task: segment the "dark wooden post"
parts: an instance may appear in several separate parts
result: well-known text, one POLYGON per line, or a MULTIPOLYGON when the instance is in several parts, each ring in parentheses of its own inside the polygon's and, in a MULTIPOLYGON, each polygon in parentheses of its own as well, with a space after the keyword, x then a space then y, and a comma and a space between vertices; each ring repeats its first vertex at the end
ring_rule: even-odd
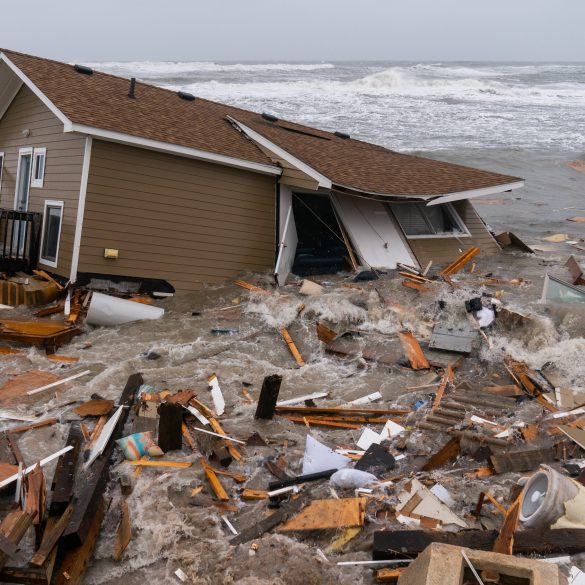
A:
POLYGON ((166 452, 182 448, 182 435, 183 407, 179 404, 165 403, 161 404, 158 410, 159 415, 158 436, 158 444, 162 451, 166 452))
POLYGON ((272 375, 265 378, 263 382, 255 416, 256 419, 264 419, 269 420, 273 418, 277 400, 282 380, 282 376, 278 375, 272 375))

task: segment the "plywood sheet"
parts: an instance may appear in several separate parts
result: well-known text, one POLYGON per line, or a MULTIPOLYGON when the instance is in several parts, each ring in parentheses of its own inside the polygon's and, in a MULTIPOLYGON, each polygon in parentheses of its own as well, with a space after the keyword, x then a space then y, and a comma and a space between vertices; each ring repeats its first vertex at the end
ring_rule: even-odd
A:
POLYGON ((38 370, 31 370, 31 371, 14 376, 0 388, 0 405, 5 406, 19 402, 25 397, 27 392, 51 383, 58 381, 62 378, 54 373, 38 370))
POLYGON ((298 514, 279 528, 283 532, 314 530, 362 526, 365 518, 365 510, 366 498, 348 498, 346 499, 337 499, 317 500, 313 501, 298 514))

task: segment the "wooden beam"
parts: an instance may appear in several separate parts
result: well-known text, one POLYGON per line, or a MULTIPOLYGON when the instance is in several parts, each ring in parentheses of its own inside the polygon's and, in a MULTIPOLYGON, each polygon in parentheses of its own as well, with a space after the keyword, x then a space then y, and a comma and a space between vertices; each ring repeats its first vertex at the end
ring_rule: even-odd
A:
POLYGON ((132 537, 132 530, 129 510, 128 505, 126 500, 123 500, 121 504, 121 520, 117 532, 114 553, 113 557, 115 561, 119 561, 124 551, 130 542, 132 537))
POLYGON ((553 446, 548 448, 536 449, 527 449, 520 451, 504 453, 490 456, 490 461, 492 465, 497 473, 518 472, 530 471, 536 468, 542 463, 553 462, 556 458, 556 448, 553 446))
POLYGON ((43 538, 40 546, 31 559, 30 564, 40 567, 44 564, 57 544, 68 523, 69 519, 73 512, 73 506, 71 503, 66 509, 59 519, 55 519, 54 525, 51 529, 47 526, 43 535, 43 538))
POLYGON ((158 428, 158 438, 157 443, 163 452, 178 450, 182 448, 182 427, 184 408, 179 404, 175 404, 164 402, 158 408, 159 417, 158 428))
POLYGON ((440 272, 441 276, 452 276, 458 272, 468 263, 476 256, 480 253, 481 249, 478 247, 473 247, 465 252, 452 263, 440 272))
MULTIPOLYGON (((240 461, 243 456, 239 449, 234 445, 232 441, 224 440, 224 444, 235 461, 240 461)), ((218 435, 227 436, 224 430, 218 421, 214 418, 210 416, 209 421, 211 426, 218 435)))
POLYGON ((305 365, 305 362, 297 348, 288 331, 284 326, 280 330, 281 335, 285 341, 291 353, 297 364, 301 367, 305 365))
POLYGON ((199 461, 204 470, 205 475, 209 483, 217 498, 221 501, 229 501, 229 496, 222 485, 217 476, 214 469, 209 466, 205 460, 202 457, 199 461))
POLYGON ((109 478, 110 459, 116 440, 120 437, 129 413, 130 407, 134 402, 135 394, 143 383, 142 375, 138 373, 130 376, 118 402, 119 406, 125 406, 114 430, 102 453, 85 472, 84 482, 81 488, 74 512, 62 539, 65 546, 70 547, 78 546, 85 542, 92 527, 92 520, 101 501, 109 478))
POLYGON ((282 376, 274 374, 264 378, 255 414, 255 419, 271 420, 273 418, 278 397, 282 381, 282 376))
POLYGON ((68 506, 73 496, 76 466, 79 450, 84 438, 80 425, 74 423, 70 426, 66 446, 72 446, 73 449, 64 454, 59 458, 53 479, 51 490, 51 502, 49 510, 49 515, 60 515, 64 513, 68 506))
POLYGON ((276 412, 289 412, 306 414, 319 413, 331 413, 342 414, 361 413, 383 415, 389 414, 404 415, 410 414, 413 411, 406 409, 378 409, 354 407, 317 407, 295 406, 277 406, 275 409, 276 412))

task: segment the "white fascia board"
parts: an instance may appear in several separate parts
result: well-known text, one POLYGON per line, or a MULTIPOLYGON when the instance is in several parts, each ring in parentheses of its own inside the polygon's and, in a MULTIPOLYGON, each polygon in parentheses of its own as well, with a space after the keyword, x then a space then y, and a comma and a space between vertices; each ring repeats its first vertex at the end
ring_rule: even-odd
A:
POLYGON ((22 80, 17 75, 12 75, 10 81, 4 85, 4 89, 0 88, 0 119, 2 119, 4 115, 16 97, 23 84, 22 80))
POLYGON ((88 136, 85 140, 84 156, 83 160, 82 171, 78 204, 72 256, 70 274, 70 282, 75 283, 77 279, 78 266, 79 262, 81 240, 87 191, 88 181, 91 159, 92 141, 92 137, 88 136))
POLYGON ((318 182, 318 186, 327 189, 332 188, 332 181, 302 161, 280 147, 257 132, 248 127, 232 117, 228 115, 227 119, 237 126, 246 136, 272 152, 276 155, 306 174, 318 182))
POLYGON ((456 201, 475 198, 504 192, 524 187, 524 181, 516 181, 518 182, 509 183, 495 186, 459 192, 447 194, 433 199, 426 206, 431 206, 456 201))
POLYGON ((206 151, 139 137, 132 135, 101 129, 94 127, 74 123, 64 132, 74 132, 88 135, 108 141, 134 146, 156 151, 168 153, 233 167, 265 174, 278 176, 282 173, 282 169, 274 165, 259 163, 206 151))
POLYGON ((22 81, 48 108, 64 125, 65 131, 66 131, 71 122, 47 97, 17 66, 3 53, 0 53, 0 61, 4 62, 22 81))

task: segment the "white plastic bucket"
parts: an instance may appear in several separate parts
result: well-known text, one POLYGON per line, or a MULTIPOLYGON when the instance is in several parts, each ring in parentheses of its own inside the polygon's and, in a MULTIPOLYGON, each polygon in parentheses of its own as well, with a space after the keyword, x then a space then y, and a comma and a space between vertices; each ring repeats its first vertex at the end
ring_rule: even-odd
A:
POLYGON ((111 296, 96 292, 93 292, 86 319, 87 324, 102 326, 116 326, 121 324, 140 320, 153 319, 159 319, 164 313, 164 309, 111 296))

